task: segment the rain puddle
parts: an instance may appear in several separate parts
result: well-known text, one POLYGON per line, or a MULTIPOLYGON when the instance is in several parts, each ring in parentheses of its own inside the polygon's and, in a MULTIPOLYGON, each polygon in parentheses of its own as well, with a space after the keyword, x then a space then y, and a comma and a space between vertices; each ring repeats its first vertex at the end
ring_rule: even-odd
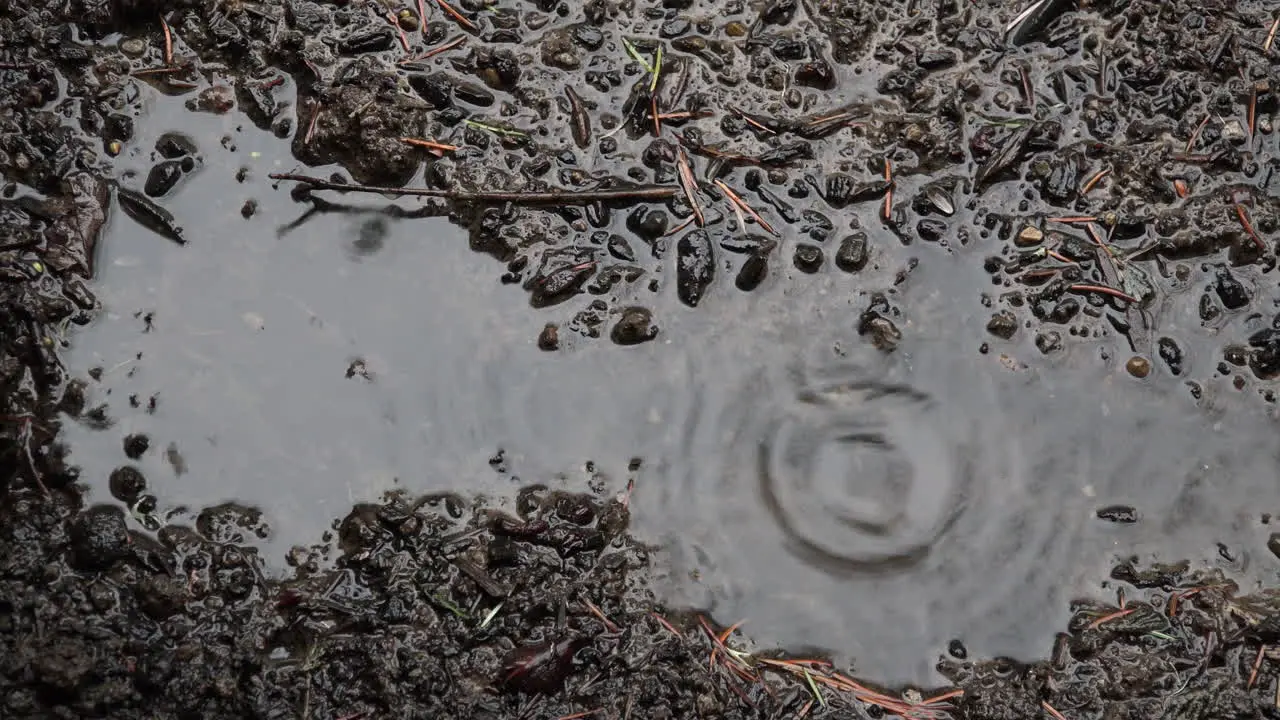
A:
POLYGON ((157 507, 134 508, 139 524, 185 521, 203 507, 231 501, 261 510, 270 529, 261 543, 269 565, 280 570, 291 545, 315 543, 352 505, 397 488, 416 494, 447 490, 509 499, 523 484, 548 481, 579 489, 593 481, 618 491, 638 461, 632 527, 668 550, 657 559, 660 600, 709 608, 727 623, 744 618, 754 639, 795 649, 813 645, 855 660, 857 670, 887 681, 934 681, 930 665, 954 637, 981 655, 1041 656, 1074 595, 1103 595, 1107 568, 1120 556, 1188 558, 1226 566, 1246 581, 1274 576, 1262 514, 1280 507, 1275 432, 1255 402, 1196 403, 1176 378, 1134 379, 1084 344, 1048 364, 1027 341, 1022 358, 979 353, 989 313, 972 289, 989 283, 979 248, 907 247, 869 227, 875 254, 866 274, 802 274, 779 259, 762 288, 748 294, 719 281, 696 310, 682 306, 668 281, 645 299, 660 330, 657 340, 629 347, 583 338, 553 353, 537 348, 542 326, 567 312, 532 308, 520 287, 498 283, 502 265, 469 249, 465 233, 441 220, 397 219, 380 197, 347 198, 351 211, 313 213, 265 176, 294 168, 284 143, 236 116, 188 115, 176 99, 159 99, 119 169, 145 176, 159 132, 179 125, 199 146, 200 168, 163 201, 185 227, 186 247, 170 243, 114 212, 97 261, 101 318, 75 335, 66 363, 77 377, 101 367, 89 405, 107 404, 108 430, 69 422, 64 437, 96 500, 108 501, 111 470, 132 463, 144 473, 157 507), (885 292, 903 340, 891 354, 880 351, 856 331, 873 292, 885 292), (1101 519, 1097 511, 1116 505, 1136 508, 1134 524, 1101 519), (146 435, 147 451, 127 458, 124 438, 146 435), (240 212, 250 198, 258 204, 251 218, 240 212))

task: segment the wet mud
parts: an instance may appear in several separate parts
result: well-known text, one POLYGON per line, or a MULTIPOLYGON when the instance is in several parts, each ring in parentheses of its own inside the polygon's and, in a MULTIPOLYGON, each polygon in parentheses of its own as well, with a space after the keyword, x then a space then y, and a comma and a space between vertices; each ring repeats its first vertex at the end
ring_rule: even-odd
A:
POLYGON ((1276 16, 1261 3, 878 2, 642 3, 72 2, 52 8, 14 0, 0 11, 0 215, 0 611, 4 717, 913 718, 1259 718, 1280 716, 1274 408, 1280 353, 1275 318, 1276 16))

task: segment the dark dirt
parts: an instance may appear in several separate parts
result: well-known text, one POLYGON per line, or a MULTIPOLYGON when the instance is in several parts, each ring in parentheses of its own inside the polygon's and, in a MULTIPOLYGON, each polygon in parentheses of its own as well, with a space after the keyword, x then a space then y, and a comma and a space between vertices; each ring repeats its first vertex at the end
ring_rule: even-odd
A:
MULTIPOLYGON (((1275 17, 1261 2, 1046 2, 1006 31, 1023 6, 980 2, 550 3, 458 2, 457 13, 357 2, 219 3, 73 0, 53 8, 12 0, 0 7, 0 481, 0 631, 4 717, 623 718, 627 717, 1280 718, 1280 609, 1273 571, 1237 588, 1247 562, 1235 545, 1217 541, 1218 569, 1123 559, 1105 585, 1116 606, 1080 600, 1047 660, 979 659, 956 639, 935 669, 950 686, 881 688, 841 673, 826 660, 752 647, 713 602, 668 607, 657 587, 663 549, 638 540, 630 519, 654 503, 681 524, 676 507, 740 502, 716 486, 639 487, 641 460, 615 478, 591 469, 580 493, 521 482, 514 498, 396 492, 354 507, 320 538, 294 547, 282 572, 261 550, 271 531, 262 510, 231 502, 179 512, 137 465, 159 456, 180 477, 189 463, 178 446, 119 422, 102 366, 74 378, 60 360, 77 327, 97 318, 98 243, 112 207, 166 246, 196 253, 209 231, 168 209, 213 154, 176 129, 138 148, 149 92, 181 98, 188 113, 254 124, 327 180, 417 186, 455 194, 377 211, 391 218, 447 217, 546 320, 521 329, 543 354, 567 356, 596 344, 651 347, 684 312, 773 291, 798 302, 807 288, 854 279, 840 320, 858 349, 836 345, 840 357, 912 357, 905 381, 896 366, 857 381, 802 377, 801 399, 825 408, 858 391, 922 465, 958 465, 934 485, 910 480, 892 458, 878 468, 903 508, 830 503, 786 489, 792 460, 762 453, 758 473, 789 552, 830 574, 933 568, 909 578, 932 603, 920 624, 1020 611, 1036 595, 1000 591, 1059 567, 1043 558, 1073 549, 1073 527, 1010 529, 1059 497, 1031 482, 996 515, 953 519, 951 500, 1006 496, 911 420, 938 415, 957 427, 986 408, 975 400, 936 413, 930 403, 970 370, 930 373, 932 358, 974 354, 985 371, 1066 376, 1088 362, 1194 403, 1159 405, 1172 414, 1238 412, 1268 423, 1280 369, 1274 237, 1280 226, 1276 168, 1275 17), (111 472, 83 471, 60 436, 67 421, 113 435, 119 455, 111 472), (1009 571, 1004 581, 937 566, 954 530, 1009 571), (966 349, 920 350, 929 310, 956 304, 982 307, 949 335, 966 349), (674 187, 672 200, 581 201, 581 193, 674 187), (146 172, 119 172, 113 158, 150 156, 146 172)), ((1189 479, 1169 511, 1127 504, 1108 478, 1091 478, 1091 518, 1124 527, 1190 516, 1201 482, 1189 479)), ((353 211, 356 196, 282 181, 278 190, 321 215, 353 211)), ((1223 510, 1257 535, 1274 496, 1223 510)), ((357 257, 376 253, 386 239, 375 223, 351 247, 357 257)), ((343 379, 375 383, 379 369, 354 358, 343 379)), ((1093 448, 1053 428, 1063 454, 1089 455, 1093 448)), ((235 199, 235 215, 249 221, 271 199, 235 199)), ((157 393, 126 400, 141 417, 157 412, 157 393)), ((849 623, 852 635, 915 632, 849 623)), ((745 532, 738 554, 766 566, 745 532)), ((1018 427, 1015 411, 981 436, 1018 427)), ((734 442, 759 440, 745 419, 734 442)), ((868 439, 842 425, 839 443, 868 439)))

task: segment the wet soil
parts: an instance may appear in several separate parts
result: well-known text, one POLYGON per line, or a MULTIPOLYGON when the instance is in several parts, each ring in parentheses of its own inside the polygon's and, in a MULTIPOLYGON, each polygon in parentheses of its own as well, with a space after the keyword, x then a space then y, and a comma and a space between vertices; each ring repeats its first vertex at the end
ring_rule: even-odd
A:
POLYGON ((437 4, 74 2, 52 9, 14 0, 0 12, 0 165, 5 175, 0 236, 1 591, 5 717, 691 717, 1252 718, 1277 716, 1274 489, 1275 268, 1275 18, 1263 4, 1239 3, 1012 3, 640 2, 437 4))

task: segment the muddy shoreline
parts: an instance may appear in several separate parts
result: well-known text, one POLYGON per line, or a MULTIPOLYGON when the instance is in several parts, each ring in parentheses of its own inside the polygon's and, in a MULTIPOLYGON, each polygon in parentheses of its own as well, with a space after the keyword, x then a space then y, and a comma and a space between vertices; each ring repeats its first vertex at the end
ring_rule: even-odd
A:
MULTIPOLYGON (((0 635, 4 717, 521 718, 1280 718, 1280 590, 1239 586, 1221 567, 1121 561, 1102 585, 1107 601, 1081 600, 1043 658, 974 658, 959 639, 938 659, 939 687, 888 687, 797 648, 757 648, 737 619, 662 604, 652 584, 657 550, 628 532, 642 462, 612 476, 591 470, 582 492, 524 483, 507 503, 466 494, 392 494, 355 507, 273 574, 254 541, 269 532, 261 511, 228 502, 150 525, 159 500, 135 461, 153 449, 145 435, 122 434, 120 463, 108 478, 84 478, 59 437, 66 422, 117 432, 102 397, 102 369, 74 377, 59 360, 70 339, 102 310, 94 294, 100 236, 109 214, 185 251, 199 252, 198 231, 165 209, 166 197, 201 168, 202 153, 180 132, 138 149, 133 131, 146 112, 140 88, 183 99, 189 112, 249 122, 286 142, 297 163, 275 187, 315 213, 342 212, 360 185, 425 188, 427 197, 385 211, 398 217, 445 217, 468 232, 471 250, 493 257, 493 282, 520 287, 549 320, 526 334, 546 354, 611 343, 618 351, 662 338, 666 321, 653 298, 667 292, 684 308, 829 273, 863 282, 849 329, 876 352, 893 353, 913 323, 898 292, 917 266, 977 248, 991 285, 973 292, 990 318, 967 350, 1011 370, 1090 356, 1129 380, 1159 382, 1198 410, 1225 395, 1268 408, 1280 368, 1280 335, 1274 326, 1276 89, 1272 16, 1246 3, 1044 3, 1028 16, 1013 4, 768 2, 534 3, 380 5, 354 2, 222 3, 75 0, 59 10, 14 0, 0 11, 0 164, 6 181, 0 204, 0 635), (147 174, 116 172, 120 155, 149 158, 147 174), (85 498, 91 483, 110 488, 111 502, 85 498), (1168 318, 1196 317, 1175 334, 1168 318)), ((1104 504, 1097 518, 1119 524, 1140 521, 1136 508, 1104 504)), ((155 412, 156 398, 134 397, 132 410, 155 412)))

